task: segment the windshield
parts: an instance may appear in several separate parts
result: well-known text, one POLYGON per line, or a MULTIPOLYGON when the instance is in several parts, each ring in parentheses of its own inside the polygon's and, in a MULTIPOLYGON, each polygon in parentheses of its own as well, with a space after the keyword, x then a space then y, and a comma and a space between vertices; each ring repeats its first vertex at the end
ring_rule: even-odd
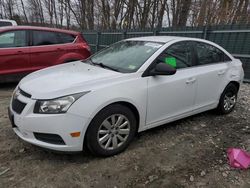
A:
POLYGON ((120 72, 126 73, 130 73, 135 72, 144 64, 146 60, 156 52, 163 44, 163 43, 154 42, 140 41, 123 41, 114 44, 91 57, 92 62, 96 64, 100 64, 104 65, 101 67, 109 67, 120 72))

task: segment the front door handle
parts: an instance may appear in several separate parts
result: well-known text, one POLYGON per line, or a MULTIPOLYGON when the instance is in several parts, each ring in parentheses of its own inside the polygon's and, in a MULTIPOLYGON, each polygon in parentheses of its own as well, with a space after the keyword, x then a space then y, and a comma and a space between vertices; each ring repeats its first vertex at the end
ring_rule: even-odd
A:
POLYGON ((194 78, 188 78, 190 79, 186 80, 186 84, 191 84, 195 82, 197 80, 194 78))
POLYGON ((225 74, 225 70, 220 70, 218 73, 218 75, 224 75, 225 74))
POLYGON ((24 52, 20 50, 16 52, 19 53, 19 54, 24 52))

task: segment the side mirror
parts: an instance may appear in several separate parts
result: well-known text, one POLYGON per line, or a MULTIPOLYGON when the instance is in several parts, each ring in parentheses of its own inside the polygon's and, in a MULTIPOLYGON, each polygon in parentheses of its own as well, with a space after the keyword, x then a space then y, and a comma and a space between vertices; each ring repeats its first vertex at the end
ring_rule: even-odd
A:
POLYGON ((161 62, 162 63, 158 63, 155 67, 155 68, 150 71, 150 75, 152 76, 161 75, 172 75, 176 73, 176 69, 173 67, 165 63, 161 62))

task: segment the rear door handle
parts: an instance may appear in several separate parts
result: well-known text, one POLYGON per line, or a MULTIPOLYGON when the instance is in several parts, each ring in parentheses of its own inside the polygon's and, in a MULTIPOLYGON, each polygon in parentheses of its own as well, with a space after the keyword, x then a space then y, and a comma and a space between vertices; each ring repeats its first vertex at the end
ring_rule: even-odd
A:
POLYGON ((194 78, 188 78, 190 79, 186 80, 186 84, 191 84, 195 82, 197 80, 194 78))
POLYGON ((218 70, 218 75, 224 75, 225 74, 225 70, 220 70, 219 72, 218 70))
POLYGON ((20 50, 18 51, 16 52, 18 53, 22 53, 24 52, 20 50))

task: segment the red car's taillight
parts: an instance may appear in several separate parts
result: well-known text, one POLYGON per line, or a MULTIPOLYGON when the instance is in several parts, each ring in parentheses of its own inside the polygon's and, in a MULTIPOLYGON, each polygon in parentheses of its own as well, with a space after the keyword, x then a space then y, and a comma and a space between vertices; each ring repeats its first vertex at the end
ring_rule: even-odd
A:
POLYGON ((91 52, 91 48, 90 47, 85 39, 81 33, 78 37, 78 38, 77 42, 81 43, 81 46, 86 49, 90 52, 91 52))

